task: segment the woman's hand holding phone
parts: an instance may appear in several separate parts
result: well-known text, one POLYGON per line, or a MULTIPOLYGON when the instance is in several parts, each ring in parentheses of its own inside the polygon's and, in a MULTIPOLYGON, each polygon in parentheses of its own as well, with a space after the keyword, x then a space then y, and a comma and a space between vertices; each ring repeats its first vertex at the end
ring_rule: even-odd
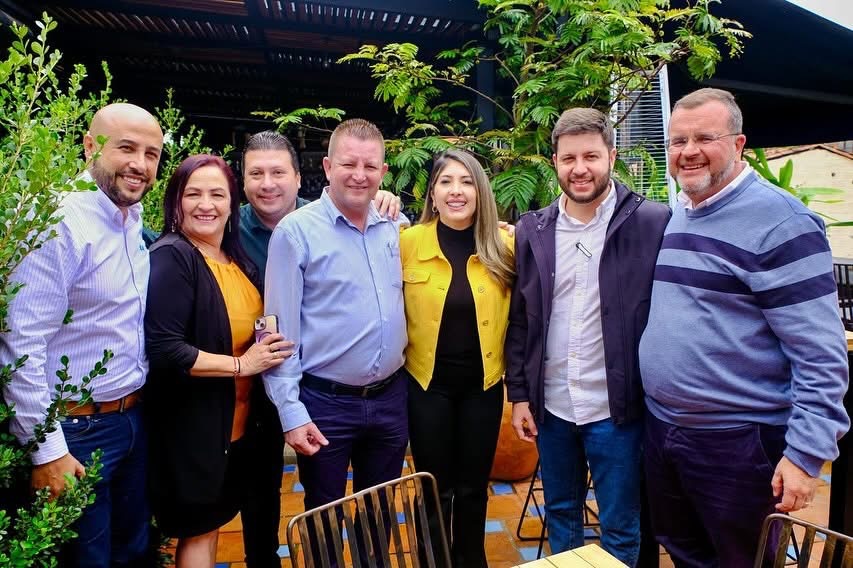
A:
POLYGON ((286 340, 280 333, 269 333, 254 344, 240 357, 240 374, 244 376, 255 375, 280 364, 293 354, 294 342, 286 340))

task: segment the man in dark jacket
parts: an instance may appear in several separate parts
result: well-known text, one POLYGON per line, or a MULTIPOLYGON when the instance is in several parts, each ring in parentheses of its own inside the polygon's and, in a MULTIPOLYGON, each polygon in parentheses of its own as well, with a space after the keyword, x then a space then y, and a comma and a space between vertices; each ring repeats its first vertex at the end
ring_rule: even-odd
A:
POLYGON ((640 490, 643 397, 636 350, 647 319, 655 263, 663 232, 670 215, 667 206, 650 202, 609 178, 616 156, 613 127, 598 110, 577 108, 563 112, 552 133, 553 158, 563 195, 548 207, 522 216, 516 230, 516 268, 518 280, 513 291, 506 343, 508 399, 513 403, 513 426, 521 439, 538 442, 552 554, 583 545, 583 517, 588 463, 595 486, 602 532, 601 546, 631 567, 637 563, 640 546, 640 490))

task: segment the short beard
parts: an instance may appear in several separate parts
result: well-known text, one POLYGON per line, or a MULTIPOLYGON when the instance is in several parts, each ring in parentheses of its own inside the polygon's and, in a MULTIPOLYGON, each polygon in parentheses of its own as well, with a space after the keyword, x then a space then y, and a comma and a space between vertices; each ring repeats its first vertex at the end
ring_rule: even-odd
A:
POLYGON ((111 172, 101 167, 98 161, 94 161, 89 168, 90 174, 98 186, 110 199, 118 207, 129 207, 134 205, 140 201, 152 188, 154 184, 149 184, 141 193, 138 199, 129 199, 123 196, 116 183, 117 172, 111 172))
POLYGON ((715 174, 707 174, 700 180, 690 185, 683 184, 681 180, 677 179, 682 191, 684 191, 694 204, 700 203, 712 195, 711 189, 717 186, 730 177, 737 163, 733 160, 724 170, 715 174))
POLYGON ((607 175, 603 177, 599 183, 595 184, 593 192, 588 196, 582 197, 575 194, 570 190, 571 182, 570 178, 565 185, 562 179, 558 180, 563 193, 567 196, 567 198, 578 204, 585 204, 593 202, 601 196, 606 191, 610 184, 611 179, 610 175, 612 171, 608 170, 607 175))

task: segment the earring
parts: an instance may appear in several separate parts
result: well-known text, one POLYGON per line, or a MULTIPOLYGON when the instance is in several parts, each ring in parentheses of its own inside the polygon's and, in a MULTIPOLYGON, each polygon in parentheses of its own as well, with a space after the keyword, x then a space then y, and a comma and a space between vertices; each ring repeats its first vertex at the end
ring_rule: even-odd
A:
POLYGON ((230 216, 227 222, 227 229, 228 233, 231 233, 232 230, 231 225, 231 221, 230 216))
POLYGON ((175 233, 176 231, 177 233, 177 226, 176 221, 177 220, 173 219, 171 225, 171 232, 175 233))
POLYGON ((431 209, 434 214, 437 214, 438 212, 437 208, 434 202, 431 207, 431 209))

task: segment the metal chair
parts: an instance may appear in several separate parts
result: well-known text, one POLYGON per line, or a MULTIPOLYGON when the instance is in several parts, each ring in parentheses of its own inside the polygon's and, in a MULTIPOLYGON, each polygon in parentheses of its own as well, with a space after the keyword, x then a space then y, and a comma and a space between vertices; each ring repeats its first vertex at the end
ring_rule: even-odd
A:
POLYGON ((823 548, 820 555, 819 564, 820 568, 853 568, 853 537, 839 533, 817 525, 783 514, 775 513, 770 515, 765 519, 759 541, 759 546, 756 556, 754 567, 759 568, 770 564, 775 568, 781 568, 785 566, 788 560, 787 552, 789 543, 794 539, 794 527, 802 527, 804 531, 795 565, 801 568, 809 567, 817 536, 823 539, 823 548), (769 535, 775 524, 781 524, 780 536, 775 550, 771 551, 772 557, 772 564, 765 563, 765 557, 769 535))
POLYGON ((393 566, 418 568, 423 567, 450 566, 450 554, 439 503, 436 479, 430 473, 420 472, 380 484, 293 517, 287 525, 287 538, 293 567, 322 568, 353 566, 357 568, 390 567, 394 558, 393 566), (435 517, 432 532, 427 515, 428 508, 435 517))

